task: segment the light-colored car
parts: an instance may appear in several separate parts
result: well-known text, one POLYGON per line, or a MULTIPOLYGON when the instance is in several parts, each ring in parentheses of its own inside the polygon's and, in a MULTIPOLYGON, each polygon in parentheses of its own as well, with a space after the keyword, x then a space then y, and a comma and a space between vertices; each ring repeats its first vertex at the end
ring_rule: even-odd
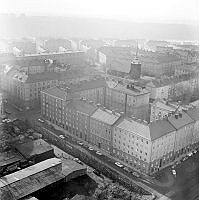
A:
POLYGON ((38 121, 42 123, 44 123, 44 120, 43 120, 39 118, 38 121))
POLYGON ((172 169, 172 174, 176 176, 176 170, 174 169, 172 169))
POLYGON ((119 162, 115 162, 115 165, 121 168, 124 166, 119 162))
POLYGON ((66 138, 62 135, 60 135, 58 136, 62 139, 64 139, 66 138))
POLYGON ((102 155, 102 153, 100 151, 96 151, 97 156, 98 155, 102 155))
POLYGON ((141 176, 136 172, 131 173, 136 177, 139 178, 141 176))
POLYGON ((73 158, 74 161, 79 161, 79 158, 73 158))
POLYGON ((193 155, 192 151, 191 153, 190 151, 187 155, 190 157, 193 155))
POLYGON ((81 142, 77 142, 78 144, 82 146, 84 144, 81 142))
POLYGON ((197 150, 193 150, 193 154, 196 154, 197 152, 197 150))
POLYGON ((92 151, 95 150, 91 147, 87 148, 92 151))

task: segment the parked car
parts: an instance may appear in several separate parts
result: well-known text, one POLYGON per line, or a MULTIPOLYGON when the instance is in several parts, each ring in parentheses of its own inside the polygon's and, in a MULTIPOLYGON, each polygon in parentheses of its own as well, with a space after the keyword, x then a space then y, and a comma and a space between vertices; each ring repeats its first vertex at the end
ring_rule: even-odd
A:
POLYGON ((96 151, 97 156, 98 155, 102 155, 102 153, 100 151, 96 151))
POLYGON ((176 175, 176 170, 174 169, 172 169, 172 173, 175 177, 176 175))
POLYGON ((193 155, 192 151, 191 153, 190 151, 187 155, 190 157, 193 155))
POLYGON ((77 143, 82 146, 84 144, 82 142, 78 141, 77 143))
POLYGON ((66 138, 62 135, 60 135, 58 136, 62 139, 64 139, 66 138))
POLYGON ((92 151, 95 150, 91 147, 87 148, 92 151))
POLYGON ((116 162, 115 165, 121 168, 124 166, 119 162, 116 162))
POLYGON ((44 120, 43 120, 39 118, 38 121, 42 123, 44 123, 44 120))
POLYGON ((80 158, 73 158, 74 161, 82 165, 84 164, 78 159, 80 158))
POLYGON ((101 172, 95 169, 93 172, 95 175, 100 176, 101 176, 101 172))
POLYGON ((197 150, 193 150, 193 154, 196 154, 197 152, 197 150))

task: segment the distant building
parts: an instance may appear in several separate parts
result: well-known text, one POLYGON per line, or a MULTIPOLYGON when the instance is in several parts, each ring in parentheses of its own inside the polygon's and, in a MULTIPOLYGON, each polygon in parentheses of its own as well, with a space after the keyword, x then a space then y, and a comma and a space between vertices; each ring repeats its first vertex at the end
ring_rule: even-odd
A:
POLYGON ((114 46, 127 47, 135 47, 136 49, 137 45, 137 40, 118 40, 114 41, 114 46))
POLYGON ((90 120, 90 143, 100 149, 102 149, 102 150, 112 154, 112 150, 113 146, 112 142, 113 140, 113 128, 115 123, 119 120, 120 116, 120 114, 115 112, 113 112, 105 108, 100 108, 97 110, 91 115, 90 120))
POLYGON ((166 99, 179 97, 184 95, 186 98, 190 98, 192 96, 191 95, 195 94, 197 95, 199 88, 199 78, 197 74, 183 74, 181 75, 169 77, 164 77, 152 80, 150 82, 146 83, 146 89, 150 91, 151 92, 150 97, 152 99, 166 99))
POLYGON ((142 65, 142 74, 155 76, 158 77, 165 75, 170 76, 171 76, 174 74, 176 67, 177 69, 180 65, 181 67, 182 62, 177 56, 169 54, 161 53, 153 52, 155 53, 150 52, 143 55, 142 54, 139 58, 142 65))
POLYGON ((62 47, 68 51, 72 51, 71 41, 66 39, 56 38, 58 39, 49 39, 44 42, 44 48, 49 52, 59 52, 60 48, 61 47, 62 47))
POLYGON ((50 72, 42 72, 40 71, 43 71, 42 67, 33 67, 31 70, 27 71, 29 69, 24 70, 17 67, 12 67, 9 71, 5 71, 4 75, 2 77, 2 89, 6 91, 8 94, 8 98, 17 106, 23 109, 23 108, 28 109, 30 108, 38 105, 40 101, 40 91, 50 87, 57 86, 61 77, 60 73, 50 72), (36 73, 40 72, 42 73, 36 73), (26 74, 29 73, 31 74, 26 74))
POLYGON ((160 46, 163 47, 165 47, 169 45, 170 43, 166 41, 154 40, 149 40, 146 45, 147 45, 148 49, 153 50, 151 51, 156 51, 158 46, 159 48, 160 46))
POLYGON ((65 64, 69 64, 73 66, 81 66, 85 64, 85 53, 81 51, 76 51, 78 52, 63 52, 57 53, 59 52, 54 53, 50 53, 34 54, 22 56, 17 56, 17 58, 16 58, 19 65, 22 65, 25 61, 26 65, 30 65, 35 62, 49 60, 49 59, 54 61, 54 63, 65 64))
POLYGON ((39 140, 31 140, 31 141, 19 144, 16 145, 15 148, 27 161, 30 161, 34 163, 38 163, 40 162, 54 157, 54 151, 53 147, 51 147, 48 143, 41 139, 37 139, 39 140))
POLYGON ((17 50, 21 51, 21 55, 29 54, 33 54, 36 53, 36 42, 32 41, 34 40, 28 39, 21 39, 19 40, 15 40, 8 43, 10 44, 8 44, 10 49, 12 50, 15 49, 19 49, 17 50))
POLYGON ((80 49, 85 52, 88 62, 92 63, 90 64, 95 64, 95 63, 97 60, 97 49, 106 45, 106 42, 102 40, 84 40, 80 41, 80 49))

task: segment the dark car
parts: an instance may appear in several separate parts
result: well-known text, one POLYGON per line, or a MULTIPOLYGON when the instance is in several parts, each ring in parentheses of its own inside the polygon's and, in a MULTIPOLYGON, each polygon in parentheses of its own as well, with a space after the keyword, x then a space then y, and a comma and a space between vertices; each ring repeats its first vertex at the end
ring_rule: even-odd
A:
POLYGON ((97 170, 94 170, 93 173, 98 176, 101 176, 101 172, 97 170))

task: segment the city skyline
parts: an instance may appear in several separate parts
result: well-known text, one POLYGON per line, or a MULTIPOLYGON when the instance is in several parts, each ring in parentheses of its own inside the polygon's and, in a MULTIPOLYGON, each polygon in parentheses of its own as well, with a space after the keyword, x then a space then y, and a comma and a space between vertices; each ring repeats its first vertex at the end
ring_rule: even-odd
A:
POLYGON ((160 1, 156 0, 148 1, 144 0, 136 1, 132 1, 128 0, 122 1, 121 0, 115 1, 111 0, 107 1, 104 0, 100 1, 87 0, 83 1, 75 0, 76 1, 65 0, 67 1, 61 0, 57 1, 53 0, 49 1, 45 0, 39 1, 32 1, 34 0, 24 1, 25 0, 15 1, 11 0, 5 1, 3 0, 1 6, 0 10, 0 14, 10 13, 19 14, 43 16, 66 16, 89 18, 93 18, 110 19, 130 21, 137 22, 159 22, 168 23, 193 24, 198 25, 199 17, 198 10, 199 6, 199 2, 195 0, 188 1, 184 0, 166 1, 160 1))

